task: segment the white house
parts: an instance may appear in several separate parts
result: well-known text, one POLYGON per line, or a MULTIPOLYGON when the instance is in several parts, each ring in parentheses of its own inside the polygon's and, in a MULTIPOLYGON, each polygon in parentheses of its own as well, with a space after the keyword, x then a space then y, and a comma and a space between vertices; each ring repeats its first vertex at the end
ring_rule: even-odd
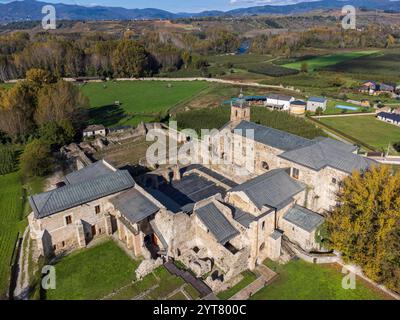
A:
POLYGON ((296 100, 295 99, 294 97, 276 94, 271 94, 267 96, 267 99, 265 103, 265 106, 275 108, 286 111, 290 109, 290 103, 296 100))
POLYGON ((324 98, 320 97, 310 97, 308 101, 307 102, 307 111, 314 112, 316 112, 317 109, 320 108, 324 111, 326 110, 328 100, 324 98))
POLYGON ((102 136, 106 136, 106 128, 102 125, 92 125, 83 130, 83 136, 85 137, 89 137, 98 135, 102 136))
POLYGON ((378 113, 377 117, 379 120, 387 122, 395 125, 400 126, 400 115, 395 113, 381 112, 382 113, 378 113))

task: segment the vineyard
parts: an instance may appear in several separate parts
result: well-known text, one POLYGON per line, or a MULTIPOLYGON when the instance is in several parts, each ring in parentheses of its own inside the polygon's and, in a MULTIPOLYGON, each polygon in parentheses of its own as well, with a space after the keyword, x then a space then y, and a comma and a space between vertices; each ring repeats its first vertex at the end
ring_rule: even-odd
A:
POLYGON ((15 243, 20 228, 20 223, 23 218, 23 203, 21 199, 23 196, 20 175, 16 173, 0 176, 0 299, 4 296, 8 288, 10 271, 10 261, 12 256, 15 243))
POLYGON ((14 147, 4 146, 0 146, 0 176, 3 175, 13 172, 15 170, 16 158, 16 151, 14 147))
MULTIPOLYGON (((311 139, 320 136, 325 136, 324 132, 306 119, 293 116, 285 112, 271 111, 266 108, 260 107, 253 107, 251 113, 251 120, 262 125, 284 131, 300 136, 311 139)), ((218 129, 224 126, 229 121, 230 111, 230 107, 221 107, 219 108, 193 110, 181 113, 176 116, 179 128, 182 129, 186 128, 193 129, 200 133, 202 129, 218 129)))

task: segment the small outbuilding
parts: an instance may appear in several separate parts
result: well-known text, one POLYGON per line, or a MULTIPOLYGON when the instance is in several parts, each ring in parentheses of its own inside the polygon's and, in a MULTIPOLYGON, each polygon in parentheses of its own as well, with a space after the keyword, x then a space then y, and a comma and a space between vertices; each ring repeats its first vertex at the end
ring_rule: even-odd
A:
POLYGON ((295 115, 304 115, 306 110, 307 104, 305 101, 299 100, 295 100, 290 103, 290 113, 294 114, 295 115))
POLYGON ((314 112, 316 112, 317 109, 320 108, 324 111, 326 111, 328 99, 321 97, 310 97, 308 101, 307 102, 307 111, 314 112))
POLYGON ((395 113, 382 112, 377 114, 377 119, 399 126, 400 126, 400 115, 395 113))
POLYGON ((84 137, 101 136, 106 136, 106 128, 102 125, 91 125, 89 126, 83 130, 83 135, 84 137))

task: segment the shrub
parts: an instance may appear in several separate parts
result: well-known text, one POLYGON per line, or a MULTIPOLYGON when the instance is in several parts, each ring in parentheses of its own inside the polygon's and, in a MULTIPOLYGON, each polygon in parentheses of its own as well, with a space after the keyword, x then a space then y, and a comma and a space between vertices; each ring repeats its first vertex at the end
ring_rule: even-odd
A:
POLYGON ((35 139, 27 145, 24 152, 21 157, 22 171, 24 175, 29 177, 34 176, 43 176, 49 172, 52 168, 53 164, 53 159, 50 150, 49 146, 45 143, 38 139, 35 139))
POLYGON ((0 144, 0 175, 4 175, 14 171, 16 167, 16 151, 14 147, 10 146, 1 146, 0 144))

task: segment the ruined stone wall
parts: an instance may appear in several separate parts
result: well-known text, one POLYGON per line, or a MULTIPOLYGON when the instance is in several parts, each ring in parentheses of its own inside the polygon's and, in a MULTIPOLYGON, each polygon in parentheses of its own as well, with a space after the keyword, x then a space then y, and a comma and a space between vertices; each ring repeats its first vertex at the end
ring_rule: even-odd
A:
POLYGON ((289 222, 283 219, 280 223, 280 227, 284 232, 285 236, 289 238, 290 241, 295 243, 299 245, 303 249, 309 252, 313 250, 313 249, 317 250, 319 247, 315 240, 315 230, 311 232, 308 232, 289 222))

